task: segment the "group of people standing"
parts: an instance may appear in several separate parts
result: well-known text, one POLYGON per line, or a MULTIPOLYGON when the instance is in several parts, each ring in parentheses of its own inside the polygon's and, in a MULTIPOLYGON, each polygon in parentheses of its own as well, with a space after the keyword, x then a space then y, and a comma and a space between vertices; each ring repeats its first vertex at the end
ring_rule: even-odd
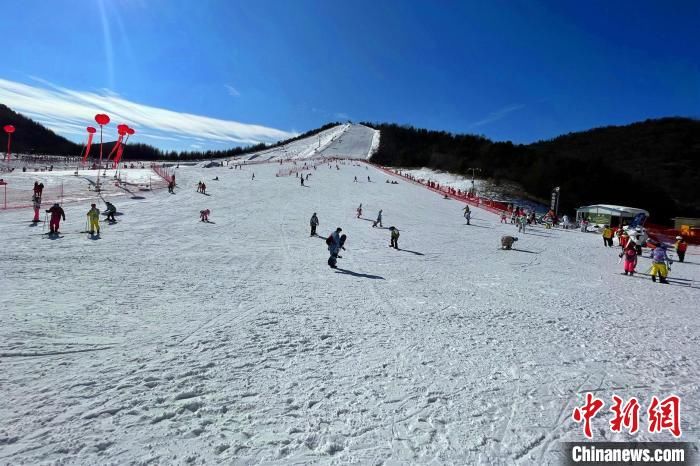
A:
MULTIPOLYGON (((670 267, 674 263, 668 254, 670 247, 661 241, 647 240, 646 236, 642 236, 642 232, 634 230, 635 235, 630 235, 627 230, 619 234, 619 246, 623 249, 619 256, 623 264, 623 271, 624 275, 634 275, 638 261, 638 257, 642 255, 642 246, 648 246, 652 249, 650 257, 652 261, 652 265, 649 271, 652 281, 656 282, 658 277, 659 283, 668 283, 667 279, 670 267)), ((677 236, 674 248, 678 257, 678 262, 683 262, 687 248, 687 243, 681 236, 677 236)), ((612 240, 613 234, 611 229, 607 225, 603 232, 604 243, 606 247, 612 247, 612 240)))

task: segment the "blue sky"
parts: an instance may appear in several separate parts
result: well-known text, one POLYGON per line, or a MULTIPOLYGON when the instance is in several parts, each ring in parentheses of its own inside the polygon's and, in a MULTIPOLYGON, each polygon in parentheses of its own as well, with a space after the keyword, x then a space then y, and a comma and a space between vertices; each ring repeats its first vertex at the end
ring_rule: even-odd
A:
POLYGON ((81 0, 3 2, 0 26, 5 38, 0 71, 0 101, 41 121, 74 140, 80 140, 95 111, 111 112, 136 128, 141 140, 167 149, 223 148, 260 141, 268 142, 336 120, 393 122, 454 132, 481 134, 498 141, 529 142, 587 128, 673 115, 700 117, 700 2, 592 1, 583 2, 553 1, 355 1, 81 0))

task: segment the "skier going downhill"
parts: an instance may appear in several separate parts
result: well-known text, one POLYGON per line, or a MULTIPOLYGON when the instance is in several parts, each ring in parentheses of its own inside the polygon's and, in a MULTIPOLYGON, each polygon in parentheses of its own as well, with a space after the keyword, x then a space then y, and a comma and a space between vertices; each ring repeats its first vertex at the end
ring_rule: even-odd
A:
POLYGON ((464 210, 463 208, 464 214, 464 218, 466 219, 467 223, 467 225, 470 225, 471 212, 469 206, 470 205, 465 205, 464 210))
POLYGON ((319 224, 319 220, 316 213, 314 212, 310 220, 310 225, 311 229, 310 236, 317 236, 316 229, 319 224))
POLYGON ((398 239, 400 235, 399 231, 396 227, 392 226, 390 228, 391 233, 390 246, 390 247, 394 248, 398 250, 398 239))
POLYGON ((330 254, 328 261, 328 265, 332 268, 337 268, 337 259, 339 256, 340 249, 344 249, 344 244, 346 235, 339 235, 342 230, 339 226, 326 240, 326 244, 328 245, 328 250, 330 254))
POLYGON ((89 234, 94 235, 96 230, 96 235, 98 236, 100 235, 99 218, 100 213, 95 204, 91 204, 91 209, 87 213, 89 228, 89 234))
POLYGON ((362 214, 362 205, 361 203, 357 209, 356 208, 357 214, 357 218, 360 218, 362 214))
POLYGON ((383 227, 382 224, 382 214, 383 210, 379 210, 377 218, 373 224, 372 226, 375 227, 378 225, 380 226, 378 227, 383 227))
POLYGON ((65 214, 63 210, 58 203, 54 203, 54 205, 49 209, 45 211, 51 214, 50 223, 50 234, 59 234, 59 228, 61 219, 65 220, 65 214))

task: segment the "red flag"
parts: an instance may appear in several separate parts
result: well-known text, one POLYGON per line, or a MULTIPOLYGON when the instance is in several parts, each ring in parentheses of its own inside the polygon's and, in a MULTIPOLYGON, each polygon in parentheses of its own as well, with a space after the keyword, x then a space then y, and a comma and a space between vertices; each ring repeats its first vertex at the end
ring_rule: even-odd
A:
POLYGON ((89 134, 88 132, 88 139, 86 145, 85 153, 82 162, 84 165, 87 160, 91 147, 93 136, 94 134, 90 132, 89 134))

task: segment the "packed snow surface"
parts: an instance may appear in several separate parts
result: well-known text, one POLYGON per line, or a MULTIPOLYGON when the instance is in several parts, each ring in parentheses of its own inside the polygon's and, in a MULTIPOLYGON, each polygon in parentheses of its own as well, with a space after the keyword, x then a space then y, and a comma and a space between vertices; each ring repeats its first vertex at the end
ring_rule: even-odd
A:
MULTIPOLYGON (((42 224, 32 227, 30 209, 0 211, 0 236, 3 242, 0 283, 0 463, 157 464, 207 463, 256 464, 560 463, 564 441, 584 439, 582 429, 570 416, 590 390, 607 404, 593 421, 596 440, 671 440, 670 433, 648 434, 644 414, 638 435, 613 434, 609 428, 611 396, 637 397, 644 408, 653 396, 680 395, 683 441, 699 441, 700 330, 698 320, 700 257, 692 247, 684 263, 675 263, 670 276, 680 279, 670 285, 654 284, 648 277, 622 276, 616 249, 605 248, 599 235, 537 227, 521 235, 488 212, 473 208, 472 225, 465 225, 460 203, 398 178, 398 186, 382 182, 386 176, 358 161, 313 170, 305 188, 293 177, 275 177, 280 164, 216 168, 180 167, 175 195, 160 190, 116 199, 118 224, 103 224, 100 240, 82 233, 90 201, 67 203, 61 238, 42 236, 42 224), (328 267, 324 237, 339 226, 348 237, 337 271, 328 267), (499 250, 499 238, 506 233, 520 236, 514 251, 499 250), (388 226, 400 228, 399 250, 390 249, 388 226), (318 213, 320 238, 309 236, 309 217, 318 213), (383 228, 371 227, 379 209, 383 209, 383 228), (199 210, 211 209, 210 223, 199 222, 199 210), (195 191, 200 179, 208 185, 206 196, 195 191), (355 218, 358 204, 363 203, 363 218, 355 218)), ((651 261, 641 258, 638 271, 648 270, 651 261)))

